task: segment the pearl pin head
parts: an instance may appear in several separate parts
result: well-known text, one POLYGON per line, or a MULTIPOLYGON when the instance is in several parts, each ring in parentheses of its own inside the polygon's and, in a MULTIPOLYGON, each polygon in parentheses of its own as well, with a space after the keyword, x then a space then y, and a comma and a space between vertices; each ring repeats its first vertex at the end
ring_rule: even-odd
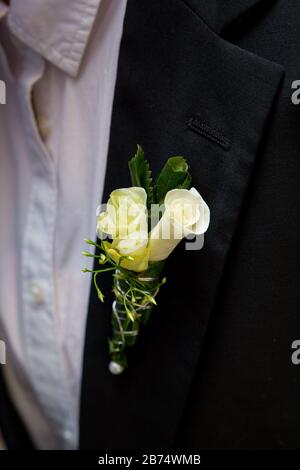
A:
POLYGON ((119 375, 124 371, 124 367, 118 363, 114 361, 111 361, 109 364, 109 371, 114 375, 119 375))

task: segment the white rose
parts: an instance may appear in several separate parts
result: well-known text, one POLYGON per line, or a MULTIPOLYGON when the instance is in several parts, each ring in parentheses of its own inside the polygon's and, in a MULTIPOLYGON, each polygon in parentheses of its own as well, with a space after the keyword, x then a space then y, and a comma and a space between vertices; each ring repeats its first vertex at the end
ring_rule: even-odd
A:
POLYGON ((195 188, 189 190, 183 189, 176 189, 169 191, 166 195, 164 202, 165 210, 163 215, 159 222, 152 230, 149 235, 149 261, 159 261, 167 258, 181 240, 188 235, 199 235, 204 234, 209 225, 210 213, 208 206, 195 188))
POLYGON ((147 198, 146 191, 140 187, 130 187, 115 190, 111 193, 107 205, 106 211, 100 213, 97 222, 97 231, 100 238, 102 233, 109 234, 114 239, 126 239, 131 233, 140 231, 143 232, 148 231, 148 217, 146 204, 147 198))
POLYGON ((119 263, 121 256, 127 256, 121 261, 120 265, 125 269, 137 272, 141 272, 147 269, 148 267, 149 250, 147 244, 148 246, 148 231, 144 232, 133 232, 129 235, 127 239, 115 239, 112 243, 104 242, 104 245, 108 255, 117 263, 119 263))
POLYGON ((101 239, 103 233, 111 235, 113 239, 112 243, 105 241, 104 245, 107 253, 116 263, 120 262, 120 266, 131 271, 140 272, 146 270, 148 266, 148 214, 146 205, 147 197, 146 191, 139 187, 120 188, 111 193, 107 205, 107 209, 98 216, 97 225, 97 233, 101 239), (126 258, 120 258, 126 256, 126 258))

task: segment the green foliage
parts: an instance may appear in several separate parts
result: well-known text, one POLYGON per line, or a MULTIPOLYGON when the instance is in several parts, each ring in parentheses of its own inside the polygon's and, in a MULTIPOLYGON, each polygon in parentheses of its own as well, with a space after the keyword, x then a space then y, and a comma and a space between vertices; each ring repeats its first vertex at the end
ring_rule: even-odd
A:
POLYGON ((160 173, 157 179, 154 189, 155 199, 157 204, 162 204, 167 193, 169 191, 173 189, 189 189, 191 182, 191 177, 188 171, 189 167, 184 157, 179 156, 175 156, 170 158, 169 158, 160 173))
POLYGON ((131 177, 132 185, 135 186, 143 187, 147 194, 147 205, 149 210, 152 203, 162 204, 168 191, 174 189, 189 189, 190 187, 192 178, 188 171, 189 167, 187 162, 183 156, 176 156, 169 158, 158 176, 154 189, 149 164, 145 158, 143 149, 138 144, 136 153, 132 159, 128 162, 131 177))
POLYGON ((144 156, 144 152, 140 145, 137 145, 137 149, 136 153, 132 159, 128 163, 133 187, 134 186, 143 187, 147 194, 147 205, 149 209, 153 201, 153 187, 152 182, 151 171, 148 163, 144 156))

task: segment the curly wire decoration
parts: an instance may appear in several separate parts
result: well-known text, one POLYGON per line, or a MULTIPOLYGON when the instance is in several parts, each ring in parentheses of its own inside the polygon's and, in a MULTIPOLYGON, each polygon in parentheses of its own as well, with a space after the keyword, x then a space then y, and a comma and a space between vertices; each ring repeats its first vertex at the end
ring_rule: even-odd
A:
POLYGON ((113 334, 111 341, 113 347, 112 356, 115 366, 119 365, 123 369, 126 363, 126 360, 124 351, 126 346, 134 343, 139 331, 140 323, 147 320, 146 315, 149 314, 155 302, 155 298, 159 291, 160 286, 158 278, 154 277, 149 277, 139 278, 139 287, 131 284, 130 280, 126 279, 120 271, 116 270, 114 288, 115 299, 112 304, 113 322, 113 334), (134 321, 130 316, 134 316, 134 321))

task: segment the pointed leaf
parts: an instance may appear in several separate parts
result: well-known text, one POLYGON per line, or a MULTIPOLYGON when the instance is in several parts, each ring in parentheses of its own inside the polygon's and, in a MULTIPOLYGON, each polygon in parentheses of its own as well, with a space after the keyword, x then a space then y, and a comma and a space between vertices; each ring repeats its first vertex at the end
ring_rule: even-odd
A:
POLYGON ((189 167, 186 161, 183 157, 179 156, 175 156, 168 159, 165 165, 161 171, 157 179, 155 187, 155 198, 157 203, 162 204, 166 195, 169 190, 180 188, 189 189, 191 181, 191 177, 188 172, 189 167))
POLYGON ((144 188, 147 194, 147 205, 149 209, 153 201, 153 190, 151 172, 149 165, 147 161, 144 156, 144 152, 142 148, 138 144, 136 153, 132 159, 128 163, 129 168, 131 176, 132 184, 134 186, 138 186, 144 188))

